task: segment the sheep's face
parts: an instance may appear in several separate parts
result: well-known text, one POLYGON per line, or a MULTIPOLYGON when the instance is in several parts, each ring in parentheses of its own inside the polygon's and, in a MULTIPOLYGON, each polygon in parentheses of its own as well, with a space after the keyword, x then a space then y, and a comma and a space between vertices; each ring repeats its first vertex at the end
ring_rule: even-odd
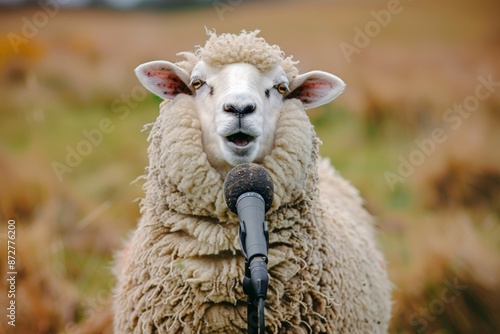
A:
POLYGON ((216 69, 201 61, 193 70, 190 79, 191 85, 196 89, 194 97, 199 107, 199 114, 203 131, 205 148, 213 164, 219 166, 225 163, 234 166, 246 162, 258 161, 270 152, 274 136, 274 132, 280 108, 283 103, 283 95, 288 89, 288 80, 283 70, 278 66, 265 73, 261 73, 252 65, 239 63, 231 64, 216 69))
POLYGON ((162 98, 173 99, 179 94, 190 94, 196 103, 202 129, 204 149, 212 166, 222 172, 229 170, 232 166, 247 162, 259 162, 273 149, 276 124, 285 99, 294 98, 301 100, 305 108, 310 108, 329 102, 341 93, 345 86, 342 80, 331 74, 319 71, 310 72, 297 76, 290 83, 285 73, 279 65, 263 73, 250 64, 236 63, 215 67, 201 61, 196 65, 190 74, 173 63, 162 61, 156 61, 140 65, 136 70, 137 75, 146 88, 162 98))

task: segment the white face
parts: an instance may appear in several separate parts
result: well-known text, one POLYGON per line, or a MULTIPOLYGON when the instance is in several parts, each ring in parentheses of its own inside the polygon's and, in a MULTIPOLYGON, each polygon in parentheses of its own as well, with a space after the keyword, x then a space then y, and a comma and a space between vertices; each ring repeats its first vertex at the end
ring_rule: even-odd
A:
POLYGON ((331 74, 320 71, 313 71, 297 76, 290 83, 281 67, 277 66, 264 73, 247 63, 234 63, 215 68, 202 61, 198 63, 190 74, 173 63, 165 61, 153 61, 136 67, 136 74, 145 87, 155 94, 166 99, 173 99, 180 94, 191 95, 196 104, 202 128, 204 149, 212 166, 222 172, 227 171, 233 166, 247 162, 259 162, 273 149, 276 124, 285 99, 297 98, 301 101, 305 109, 315 107, 331 101, 341 93, 345 86, 342 80, 331 74))
POLYGON ((216 70, 201 61, 192 71, 190 83, 196 87, 194 98, 198 105, 198 110, 204 136, 205 149, 213 164, 218 165, 226 163, 232 166, 247 162, 259 161, 270 152, 274 138, 274 131, 285 94, 288 89, 288 80, 283 70, 278 66, 263 74, 251 65, 241 63, 226 65, 216 70))

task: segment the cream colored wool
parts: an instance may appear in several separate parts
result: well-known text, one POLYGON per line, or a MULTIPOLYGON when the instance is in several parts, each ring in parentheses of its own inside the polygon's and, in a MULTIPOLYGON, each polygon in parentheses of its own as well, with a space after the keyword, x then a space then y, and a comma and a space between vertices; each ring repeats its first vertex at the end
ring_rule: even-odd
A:
MULTIPOLYGON (((159 116, 151 131, 149 152, 150 164, 145 185, 146 196, 141 205, 142 218, 130 242, 116 291, 115 312, 116 333, 244 333, 246 329, 246 296, 242 293, 241 280, 244 275, 244 260, 239 251, 237 217, 227 209, 223 196, 223 178, 209 164, 203 151, 201 128, 190 96, 181 95, 173 102, 164 102, 159 116)), ((390 284, 385 273, 383 257, 376 247, 372 223, 356 191, 323 160, 319 165, 319 186, 316 167, 318 140, 299 100, 286 101, 276 132, 275 148, 262 164, 271 173, 275 188, 274 203, 267 216, 270 232, 269 273, 271 278, 266 307, 266 324, 270 333, 386 333, 390 311, 390 284)))
MULTIPOLYGON (((244 259, 240 251, 238 235, 238 218, 226 206, 223 194, 223 177, 209 163, 203 149, 202 132, 195 104, 191 96, 180 94, 172 101, 162 102, 160 113, 149 135, 149 165, 144 186, 145 196, 141 203, 141 219, 118 263, 114 305, 116 334, 127 333, 246 333, 246 300, 241 283, 244 273, 244 259)), ((329 161, 317 158, 319 141, 300 101, 286 100, 277 125, 273 151, 260 162, 271 174, 275 189, 273 205, 266 216, 270 235, 269 264, 270 283, 266 305, 266 333, 386 333, 390 315, 390 286, 383 257, 377 248, 372 219, 364 209, 357 191, 331 167, 329 161)), ((213 50, 226 39, 216 40, 212 34, 205 47, 186 55, 185 69, 189 69, 189 60, 224 58, 221 53, 211 57, 205 50, 213 50)), ((258 44, 259 49, 271 56, 265 58, 270 64, 290 61, 275 47, 258 44)), ((242 58, 251 63, 258 62, 259 56, 250 60, 251 49, 231 48, 242 54, 227 58, 232 62, 242 58)), ((296 75, 294 68, 287 73, 296 75)))
POLYGON ((209 38, 203 47, 197 47, 196 52, 181 52, 177 54, 185 57, 185 60, 176 63, 190 73, 200 60, 204 61, 212 66, 217 67, 229 64, 241 62, 251 64, 261 71, 266 72, 276 65, 280 65, 285 72, 289 81, 291 81, 298 74, 298 70, 295 66, 299 61, 292 61, 292 57, 285 57, 284 52, 276 45, 269 45, 262 37, 258 37, 259 29, 251 32, 242 31, 242 33, 238 35, 226 33, 218 36, 212 31, 207 31, 209 38))

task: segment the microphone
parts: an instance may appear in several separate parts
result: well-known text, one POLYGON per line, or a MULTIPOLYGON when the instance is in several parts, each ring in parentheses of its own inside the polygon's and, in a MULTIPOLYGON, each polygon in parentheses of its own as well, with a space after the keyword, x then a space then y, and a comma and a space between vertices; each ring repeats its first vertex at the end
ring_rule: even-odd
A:
POLYGON ((233 213, 238 214, 237 207, 237 200, 243 193, 252 192, 259 194, 263 199, 265 203, 265 213, 269 210, 273 201, 274 190, 272 178, 264 167, 253 163, 243 163, 233 168, 226 177, 224 184, 224 193, 227 206, 233 213))
POLYGON ((224 194, 228 208, 234 213, 238 215, 240 223, 240 240, 242 251, 249 266, 250 281, 245 277, 243 286, 246 294, 249 295, 253 292, 257 298, 265 298, 267 294, 267 289, 269 278, 267 272, 268 242, 268 229, 265 220, 265 214, 272 205, 274 190, 272 179, 266 169, 256 164, 250 163, 244 163, 233 168, 228 174, 224 183, 224 194), (255 290, 249 291, 250 287, 255 290))

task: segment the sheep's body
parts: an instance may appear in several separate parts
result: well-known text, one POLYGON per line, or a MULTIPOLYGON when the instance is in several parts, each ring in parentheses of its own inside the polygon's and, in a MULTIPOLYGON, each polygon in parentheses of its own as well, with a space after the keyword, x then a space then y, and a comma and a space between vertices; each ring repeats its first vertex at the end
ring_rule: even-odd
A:
MULTIPOLYGON (((173 102, 165 101, 149 135, 150 146, 148 151, 150 163, 144 187, 146 194, 141 204, 142 218, 119 262, 117 270, 118 283, 115 292, 115 333, 246 333, 246 299, 240 283, 244 275, 244 260, 239 248, 237 217, 226 206, 223 194, 223 173, 213 167, 204 149, 202 126, 196 104, 189 95, 180 94, 173 102)), ((337 174, 325 159, 318 163, 318 140, 300 101, 293 99, 284 102, 279 113, 272 150, 259 163, 267 169, 273 179, 275 191, 273 205, 266 216, 269 228, 269 289, 266 301, 266 325, 268 333, 386 333, 390 315, 390 283, 387 277, 382 254, 377 249, 372 221, 355 189, 337 174)))

